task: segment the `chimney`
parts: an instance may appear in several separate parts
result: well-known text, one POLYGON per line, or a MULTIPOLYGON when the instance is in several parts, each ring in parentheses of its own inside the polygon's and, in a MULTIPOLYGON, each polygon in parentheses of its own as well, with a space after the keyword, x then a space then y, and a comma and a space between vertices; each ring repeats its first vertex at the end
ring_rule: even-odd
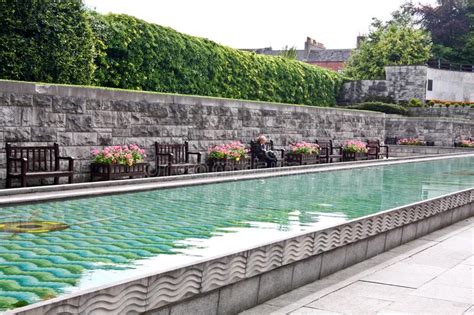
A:
POLYGON ((359 35, 358 34, 357 39, 356 49, 359 49, 362 44, 367 38, 367 37, 363 35, 359 35))
POLYGON ((306 56, 313 50, 324 50, 326 49, 324 45, 325 44, 320 43, 313 39, 309 37, 307 37, 305 44, 305 52, 306 56))

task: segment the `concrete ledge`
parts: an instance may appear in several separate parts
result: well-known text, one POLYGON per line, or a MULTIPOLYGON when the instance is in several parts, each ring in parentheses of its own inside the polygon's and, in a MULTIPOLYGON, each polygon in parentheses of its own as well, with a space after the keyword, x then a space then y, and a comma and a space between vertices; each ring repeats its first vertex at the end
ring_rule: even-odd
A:
POLYGON ((209 173, 163 177, 82 183, 62 185, 7 189, 0 190, 0 206, 12 206, 22 204, 85 197, 95 197, 114 194, 134 192, 208 184, 240 180, 248 180, 281 176, 299 175, 318 172, 337 171, 358 168, 426 161, 431 161, 459 157, 474 156, 474 152, 470 153, 461 152, 457 154, 414 156, 384 160, 373 160, 327 164, 323 164, 264 169, 259 169, 217 173, 209 173))
POLYGON ((60 311, 64 314, 118 314, 122 313, 175 314, 203 312, 203 314, 236 313, 291 290, 310 281, 316 280, 360 261, 366 259, 412 239, 414 234, 419 237, 445 226, 474 215, 474 188, 382 212, 321 230, 306 232, 296 236, 265 244, 240 252, 218 257, 159 273, 139 277, 94 289, 79 292, 11 311, 6 314, 56 314, 60 311), (253 297, 242 303, 240 298, 253 297))
POLYGON ((392 157, 403 157, 416 156, 433 155, 456 154, 470 154, 474 152, 474 148, 469 148, 446 146, 422 146, 400 145, 389 145, 389 152, 392 157))

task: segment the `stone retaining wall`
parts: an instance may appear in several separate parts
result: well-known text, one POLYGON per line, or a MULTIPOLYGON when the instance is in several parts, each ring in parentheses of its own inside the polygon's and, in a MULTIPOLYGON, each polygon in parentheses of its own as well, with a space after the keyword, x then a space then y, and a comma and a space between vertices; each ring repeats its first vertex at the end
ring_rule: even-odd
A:
POLYGON ((448 107, 444 106, 436 105, 432 107, 415 107, 409 108, 410 114, 411 116, 434 117, 448 117, 457 118, 474 121, 474 108, 469 106, 450 106, 448 107))
POLYGON ((386 80, 362 80, 352 81, 344 83, 339 98, 339 102, 343 104, 349 104, 358 103, 375 99, 391 99, 396 102, 406 102, 413 98, 417 98, 423 101, 426 99, 427 66, 385 66, 386 80))
MULTIPOLYGON (((155 157, 152 146, 155 141, 167 143, 180 143, 187 139, 194 150, 206 151, 209 146, 220 143, 238 140, 246 143, 260 134, 267 134, 278 146, 286 146, 290 143, 304 139, 313 141, 319 137, 341 139, 374 137, 382 139, 385 135, 384 114, 326 108, 287 105, 214 98, 138 92, 129 91, 0 81, 0 143, 9 142, 19 142, 41 144, 49 142, 58 142, 66 155, 77 157, 75 181, 87 180, 91 155, 91 149, 100 146, 135 143, 147 149, 150 161, 155 157)), ((0 151, 0 179, 5 178, 5 166, 4 143, 0 151)))
POLYGON ((460 135, 474 137, 474 122, 466 120, 460 121, 445 119, 409 118, 382 114, 374 112, 268 103, 204 97, 138 92, 119 90, 27 83, 0 80, 0 187, 4 187, 5 165, 4 142, 11 142, 38 145, 55 142, 60 144, 64 154, 77 158, 75 182, 88 181, 91 149, 104 146, 135 143, 145 148, 150 162, 154 159, 153 145, 155 141, 167 143, 178 143, 188 140, 192 149, 205 152, 210 145, 237 140, 247 143, 260 134, 266 134, 280 147, 287 147, 289 143, 303 140, 312 141, 318 138, 331 138, 339 142, 348 139, 424 136, 434 138, 436 144, 449 145, 460 135))
POLYGON ((386 138, 397 138, 397 139, 409 137, 421 138, 427 141, 433 141, 436 146, 454 146, 454 142, 462 137, 474 137, 474 121, 450 118, 416 117, 407 117, 392 115, 387 115, 385 120, 386 134, 386 138))

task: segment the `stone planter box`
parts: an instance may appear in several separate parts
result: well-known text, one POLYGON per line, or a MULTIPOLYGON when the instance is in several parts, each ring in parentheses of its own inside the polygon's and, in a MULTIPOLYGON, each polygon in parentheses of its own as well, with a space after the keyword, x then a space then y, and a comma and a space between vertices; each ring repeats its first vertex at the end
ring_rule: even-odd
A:
POLYGON ((368 157, 367 153, 361 153, 347 152, 343 152, 343 161, 354 161, 367 160, 368 158, 368 157))
POLYGON ((111 180, 125 178, 133 178, 139 176, 148 177, 148 173, 149 163, 144 162, 140 163, 137 163, 131 166, 119 164, 108 164, 92 163, 90 167, 91 171, 91 182, 96 178, 104 180, 111 180))
POLYGON ((245 158, 237 161, 235 160, 221 159, 208 159, 207 161, 207 165, 209 172, 214 172, 233 171, 251 169, 251 162, 249 158, 245 158))
POLYGON ((287 153, 285 157, 285 161, 288 166, 299 165, 303 165, 316 164, 320 163, 320 159, 318 154, 294 154, 290 152, 288 153, 287 153))

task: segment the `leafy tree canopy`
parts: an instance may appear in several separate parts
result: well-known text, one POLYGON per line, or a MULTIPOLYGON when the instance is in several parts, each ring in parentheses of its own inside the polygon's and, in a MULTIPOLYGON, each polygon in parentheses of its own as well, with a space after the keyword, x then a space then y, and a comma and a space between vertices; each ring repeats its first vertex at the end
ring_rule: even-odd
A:
POLYGON ((433 42, 433 58, 456 63, 474 64, 474 0, 438 0, 438 4, 434 6, 420 4, 416 5, 411 2, 404 5, 401 9, 406 13, 412 16, 417 24, 430 32, 433 42))
POLYGON ((284 46, 280 54, 280 56, 284 57, 284 58, 296 60, 297 58, 297 50, 295 46, 290 47, 287 45, 285 46, 284 46))
POLYGON ((360 48, 352 55, 347 64, 345 70, 345 75, 354 79, 385 79, 385 74, 384 67, 390 65, 406 65, 421 64, 427 61, 431 55, 431 40, 428 33, 420 29, 415 27, 409 15, 399 12, 394 12, 392 20, 385 23, 377 19, 373 19, 370 32, 367 38, 362 44, 360 48))

